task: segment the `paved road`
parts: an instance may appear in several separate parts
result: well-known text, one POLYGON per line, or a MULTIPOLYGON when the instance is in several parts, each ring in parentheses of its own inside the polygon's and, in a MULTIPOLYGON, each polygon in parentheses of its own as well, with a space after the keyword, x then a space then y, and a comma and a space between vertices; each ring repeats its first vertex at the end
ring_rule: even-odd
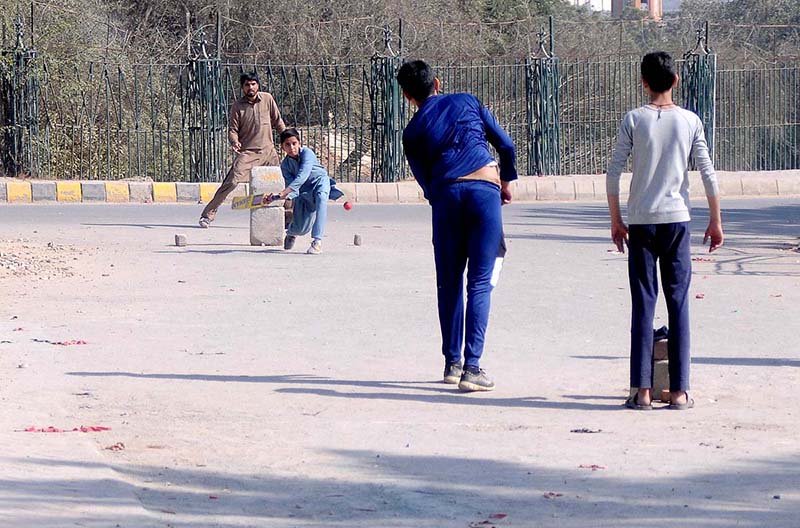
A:
MULTIPOLYGON (((484 364, 499 388, 491 394, 464 395, 435 381, 441 375, 428 209, 424 206, 358 206, 348 213, 337 207, 330 211, 329 237, 319 258, 303 254, 308 240, 299 240, 295 253, 247 246, 247 215, 223 210, 214 229, 193 227, 200 208, 180 205, 0 206, 0 254, 26 254, 53 279, 5 273, 0 280, 0 526, 795 526, 800 511, 800 427, 791 392, 800 383, 796 321, 800 320, 800 200, 729 200, 724 209, 728 243, 708 260, 695 261, 692 291, 694 396, 699 406, 687 413, 656 411, 646 414, 620 408, 627 384, 628 299, 625 256, 610 252, 605 208, 601 204, 515 204, 504 211, 510 254, 494 299, 484 364), (110 432, 24 433, 24 427, 110 426, 110 432), (171 244, 177 232, 188 234, 189 246, 178 248, 171 244), (86 340, 87 345, 60 346, 43 341, 86 340), (352 246, 354 234, 362 234, 364 246, 352 246)), ((709 258, 700 245, 706 210, 695 209, 695 257, 709 258)))

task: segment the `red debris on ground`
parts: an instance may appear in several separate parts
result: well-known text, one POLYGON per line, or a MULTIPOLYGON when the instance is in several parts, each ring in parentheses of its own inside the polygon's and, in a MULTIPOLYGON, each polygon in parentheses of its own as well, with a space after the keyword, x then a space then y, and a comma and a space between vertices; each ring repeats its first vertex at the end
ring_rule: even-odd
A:
POLYGON ((34 342, 41 343, 45 343, 53 345, 65 346, 80 345, 85 345, 89 344, 86 341, 82 340, 55 341, 45 339, 33 339, 34 342))
POLYGON ((489 519, 503 519, 507 517, 507 514, 505 513, 494 513, 489 516, 489 519))
POLYGON ((586 469, 590 469, 593 471, 608 469, 604 466, 595 464, 588 465, 582 464, 578 466, 580 467, 578 468, 586 469))
POLYGON ((694 297, 697 299, 703 299, 705 298, 705 294, 703 293, 699 293, 694 297))
POLYGON ((51 426, 40 428, 33 426, 24 429, 23 432, 52 433, 79 432, 99 432, 111 430, 111 427, 99 426, 83 426, 72 428, 71 430, 61 429, 51 426))
POLYGON ((121 442, 117 442, 117 443, 111 445, 104 448, 106 450, 117 451, 121 451, 125 449, 125 445, 121 442))

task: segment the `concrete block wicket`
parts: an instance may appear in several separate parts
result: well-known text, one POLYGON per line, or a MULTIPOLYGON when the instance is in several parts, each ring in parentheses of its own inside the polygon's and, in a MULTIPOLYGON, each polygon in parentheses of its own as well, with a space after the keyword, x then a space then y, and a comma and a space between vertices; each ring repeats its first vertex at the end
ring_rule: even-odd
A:
MULTIPOLYGON (((251 210, 250 215, 250 245, 283 246, 285 233, 284 224, 284 214, 283 201, 278 201, 268 206, 251 210)), ((284 189, 284 181, 279 167, 265 166, 267 167, 255 167, 252 171, 250 186, 252 194, 278 193, 284 189)))

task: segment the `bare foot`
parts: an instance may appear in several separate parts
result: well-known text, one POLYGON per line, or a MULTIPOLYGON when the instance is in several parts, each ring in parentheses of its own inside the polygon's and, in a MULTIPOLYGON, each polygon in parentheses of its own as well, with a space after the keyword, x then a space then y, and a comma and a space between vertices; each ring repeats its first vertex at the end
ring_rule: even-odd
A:
POLYGON ((671 404, 679 405, 688 404, 688 394, 684 391, 673 391, 675 392, 670 392, 671 404))

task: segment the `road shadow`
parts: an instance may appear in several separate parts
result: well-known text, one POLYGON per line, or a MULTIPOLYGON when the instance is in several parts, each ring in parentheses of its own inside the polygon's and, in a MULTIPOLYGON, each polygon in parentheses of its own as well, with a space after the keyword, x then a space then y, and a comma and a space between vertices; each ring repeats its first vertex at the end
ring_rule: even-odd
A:
MULTIPOLYGON (((280 465, 293 470, 284 472, 254 461, 252 473, 220 469, 124 463, 120 461, 66 460, 57 458, 3 457, 2 464, 29 467, 26 478, 0 480, 0 489, 7 491, 0 506, 15 526, 40 526, 42 511, 57 509, 59 526, 85 525, 102 526, 181 526, 229 528, 245 526, 381 527, 500 528, 504 526, 620 526, 657 527, 673 524, 703 528, 726 526, 795 526, 800 456, 744 461, 727 470, 684 469, 678 482, 673 478, 631 478, 614 472, 604 473, 601 460, 586 461, 598 464, 599 472, 554 462, 548 465, 497 460, 485 455, 470 457, 400 454, 383 449, 322 449, 314 454, 327 460, 318 467, 302 465, 301 461, 286 461, 280 465), (87 471, 98 470, 112 478, 82 477, 87 471), (74 478, 47 477, 65 473, 74 478), (459 478, 466 473, 480 478, 459 478)), ((233 437, 227 442, 252 448, 251 442, 233 437)), ((273 441, 268 436, 261 441, 267 450, 273 441)), ((598 435, 587 435, 584 441, 596 441, 598 435)), ((476 452, 492 452, 488 445, 476 452)))
MULTIPOLYGON (((131 227, 147 229, 166 228, 176 228, 203 231, 207 230, 195 224, 168 224, 146 223, 81 223, 82 226, 103 227, 131 227)), ((212 229, 216 230, 221 229, 230 229, 239 230, 250 229, 246 226, 234 226, 214 225, 212 229)))
POLYGON ((401 381, 345 380, 303 375, 254 376, 160 373, 109 372, 68 372, 67 375, 82 377, 122 377, 143 379, 174 380, 233 383, 261 383, 290 386, 276 388, 275 392, 289 394, 309 394, 327 398, 336 398, 370 400, 404 401, 433 404, 442 404, 486 407, 510 407, 594 411, 623 411, 620 397, 616 404, 598 403, 580 403, 569 401, 557 401, 535 396, 508 398, 495 397, 492 393, 460 393, 456 386, 433 381, 401 381), (378 389, 382 392, 353 391, 353 389, 378 389), (339 390, 328 388, 332 387, 347 387, 351 390, 339 390), (291 387, 291 385, 303 385, 307 387, 291 387))
MULTIPOLYGON (((746 357, 691 357, 691 364, 735 366, 770 367, 800 367, 800 360, 791 358, 746 357)), ((571 358, 577 359, 610 361, 608 360, 628 360, 629 357, 617 356, 577 355, 571 356, 571 358)))

